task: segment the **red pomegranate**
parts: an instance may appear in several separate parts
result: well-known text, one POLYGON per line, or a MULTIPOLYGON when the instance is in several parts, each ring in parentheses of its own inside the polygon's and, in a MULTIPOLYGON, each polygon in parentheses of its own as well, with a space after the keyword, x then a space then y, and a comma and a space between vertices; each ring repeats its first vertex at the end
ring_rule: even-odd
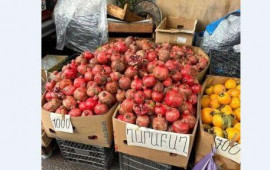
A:
POLYGON ((164 100, 165 102, 168 106, 177 108, 177 107, 181 106, 182 103, 184 99, 183 94, 175 91, 171 91, 167 92, 164 100))
POLYGON ((80 87, 75 90, 73 96, 74 94, 74 98, 78 101, 85 101, 88 97, 87 96, 87 92, 86 94, 87 90, 85 87, 80 87))
POLYGON ((81 110, 77 108, 74 108, 70 110, 68 114, 72 117, 77 117, 81 116, 81 110))
POLYGON ((116 93, 117 93, 117 91, 119 88, 118 83, 116 81, 112 81, 107 83, 105 88, 107 89, 105 90, 113 94, 116 93))
POLYGON ((164 92, 153 91, 151 96, 153 101, 157 102, 161 102, 162 101, 164 96, 163 93, 164 92))
POLYGON ((164 131, 166 131, 168 127, 168 123, 165 118, 161 117, 163 116, 159 114, 152 120, 152 125, 153 129, 164 131))
POLYGON ((177 109, 173 108, 170 108, 166 111, 165 116, 166 120, 169 122, 173 122, 179 119, 180 115, 179 111, 177 109))
POLYGON ((178 120, 174 122, 172 126, 172 131, 178 133, 188 134, 189 130, 189 124, 185 122, 182 120, 178 120))
POLYGON ((163 80, 167 79, 169 73, 168 69, 163 65, 165 64, 159 64, 159 65, 155 67, 153 71, 153 75, 159 80, 163 81, 163 80))
POLYGON ((123 121, 127 122, 128 123, 134 124, 136 119, 135 115, 131 112, 126 112, 128 113, 125 113, 123 117, 123 121))
POLYGON ((123 111, 127 113, 128 112, 132 112, 133 110, 134 101, 131 99, 125 99, 121 104, 121 109, 122 107, 123 111))
POLYGON ((83 117, 89 116, 93 116, 94 115, 93 111, 89 110, 84 110, 81 115, 83 117))
POLYGON ((134 80, 131 82, 131 88, 135 90, 141 90, 143 85, 142 80, 137 77, 139 76, 135 76, 134 80))
POLYGON ((62 102, 64 107, 68 109, 68 110, 72 110, 71 109, 76 107, 77 103, 75 99, 71 96, 66 96, 64 100, 62 102))
POLYGON ((136 93, 135 91, 134 97, 134 101, 138 104, 142 104, 143 103, 145 99, 144 92, 142 91, 137 91, 136 93))
POLYGON ((153 87, 156 83, 157 82, 156 78, 152 75, 150 74, 151 75, 147 75, 143 77, 142 81, 144 86, 148 87, 149 88, 153 87))
POLYGON ((130 88, 131 83, 131 79, 129 77, 125 76, 124 76, 120 78, 119 81, 119 87, 124 90, 126 90, 130 88))
POLYGON ((102 115, 108 112, 108 106, 107 105, 102 103, 99 103, 95 106, 94 111, 97 115, 102 115))
POLYGON ((85 102, 85 106, 87 110, 95 111, 94 110, 95 107, 98 103, 98 97, 96 96, 94 97, 88 98, 85 102))
POLYGON ((103 92, 99 93, 98 97, 99 97, 100 102, 109 106, 110 105, 114 103, 115 101, 115 100, 114 96, 110 93, 106 91, 101 91, 103 92))
POLYGON ((137 115, 145 115, 148 111, 148 106, 145 104, 134 104, 133 106, 133 110, 136 114, 137 115))
POLYGON ((167 107, 164 105, 159 103, 158 102, 155 106, 154 112, 155 110, 156 115, 160 115, 164 116, 167 110, 167 107))
POLYGON ((136 125, 138 125, 140 127, 147 127, 149 125, 150 121, 149 117, 146 115, 139 115, 138 117, 137 115, 136 121, 136 125))

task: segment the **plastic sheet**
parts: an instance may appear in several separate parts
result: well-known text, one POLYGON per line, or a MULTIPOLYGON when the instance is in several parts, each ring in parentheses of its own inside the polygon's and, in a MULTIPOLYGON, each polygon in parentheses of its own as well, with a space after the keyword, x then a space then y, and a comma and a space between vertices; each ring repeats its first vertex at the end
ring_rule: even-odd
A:
POLYGON ((108 39, 107 18, 107 5, 105 0, 59 0, 56 5, 54 11, 54 19, 56 27, 57 40, 57 44, 56 48, 62 51, 65 45, 75 51, 79 52, 88 50, 93 51, 97 49, 101 44, 106 43, 108 39))
POLYGON ((240 13, 235 13, 237 14, 233 14, 229 15, 220 22, 219 23, 216 27, 213 32, 208 32, 207 30, 205 31, 203 36, 200 40, 200 38, 197 39, 201 42, 198 43, 201 48, 207 53, 209 53, 210 49, 223 50, 230 49, 235 45, 240 44, 240 16, 237 15, 240 13))
POLYGON ((212 152, 208 154, 203 158, 194 166, 192 170, 218 170, 218 169, 214 161, 213 157, 216 151, 214 148, 212 152))

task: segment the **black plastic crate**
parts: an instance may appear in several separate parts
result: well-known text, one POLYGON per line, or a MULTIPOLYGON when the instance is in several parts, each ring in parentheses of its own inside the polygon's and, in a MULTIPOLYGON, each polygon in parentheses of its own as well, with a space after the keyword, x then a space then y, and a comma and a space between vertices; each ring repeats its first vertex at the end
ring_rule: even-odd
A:
POLYGON ((65 160, 78 163, 83 164, 92 168, 97 169, 109 169, 112 163, 113 159, 115 155, 114 149, 114 145, 112 144, 110 148, 101 147, 97 146, 83 144, 74 142, 57 139, 57 142, 61 151, 61 153, 63 156, 65 160))
POLYGON ((212 75, 224 76, 231 77, 236 77, 240 78, 240 53, 236 53, 232 50, 210 50, 210 72, 208 72, 212 75))
POLYGON ((171 170, 173 166, 151 161, 146 159, 133 156, 121 153, 119 153, 119 158, 120 170, 171 170))

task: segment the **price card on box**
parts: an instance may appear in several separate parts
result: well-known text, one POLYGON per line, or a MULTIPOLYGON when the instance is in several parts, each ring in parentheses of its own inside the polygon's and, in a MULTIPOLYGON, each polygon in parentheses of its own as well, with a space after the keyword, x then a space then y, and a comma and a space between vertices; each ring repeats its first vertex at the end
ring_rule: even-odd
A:
POLYGON ((235 142, 233 145, 230 145, 230 141, 227 139, 216 136, 215 138, 215 142, 216 154, 217 154, 221 155, 238 163, 240 163, 241 162, 240 157, 241 145, 235 142))
POLYGON ((149 128, 139 127, 136 125, 127 123, 126 128, 126 132, 127 144, 130 145, 137 146, 164 151, 177 154, 182 155, 187 157, 188 155, 190 140, 190 136, 185 134, 181 134, 169 132, 155 130, 149 128))
POLYGON ((64 116, 60 114, 52 113, 50 115, 51 121, 53 125, 55 131, 60 131, 69 133, 73 133, 73 127, 70 119, 70 115, 64 115, 64 116))

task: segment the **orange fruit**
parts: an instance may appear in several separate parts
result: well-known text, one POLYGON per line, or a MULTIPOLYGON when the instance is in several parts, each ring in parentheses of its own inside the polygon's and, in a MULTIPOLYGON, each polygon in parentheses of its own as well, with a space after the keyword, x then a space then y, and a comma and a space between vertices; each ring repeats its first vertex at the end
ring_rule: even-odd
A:
POLYGON ((240 93, 240 90, 238 89, 230 89, 229 91, 228 89, 228 94, 232 97, 239 97, 240 93))
POLYGON ((237 129, 233 127, 229 127, 231 128, 227 128, 224 133, 226 138, 230 140, 234 139, 234 141, 238 142, 240 139, 240 131, 237 129))
POLYGON ((216 94, 218 94, 226 90, 225 86, 221 84, 216 84, 215 86, 214 84, 213 92, 216 94))
POLYGON ((221 114, 215 114, 214 116, 213 114, 212 123, 214 126, 215 127, 223 128, 224 124, 224 120, 221 114))
POLYGON ((211 124, 212 122, 212 116, 213 118, 212 114, 212 110, 214 109, 210 108, 206 107, 208 108, 203 108, 201 111, 202 120, 203 124, 211 124))
POLYGON ((201 107, 204 108, 209 107, 210 103, 210 99, 211 100, 209 96, 208 95, 204 95, 201 100, 201 107))
POLYGON ((232 110, 231 106, 227 105, 223 105, 225 106, 222 106, 220 111, 226 114, 227 115, 233 114, 233 110, 232 110))
POLYGON ((240 99, 236 97, 234 97, 231 99, 230 106, 234 109, 236 109, 240 107, 240 99))
POLYGON ((215 88, 211 85, 212 86, 207 86, 205 90, 205 92, 207 95, 211 95, 213 92, 213 88, 215 88))
POLYGON ((232 79, 228 79, 225 83, 225 87, 228 89, 232 89, 236 88, 237 84, 237 82, 236 81, 232 79))
POLYGON ((234 128, 239 129, 237 130, 241 131, 241 123, 238 123, 234 125, 234 128))
POLYGON ((234 110, 234 114, 239 121, 241 121, 241 108, 238 108, 234 110))
POLYGON ((226 92, 221 92, 218 96, 218 100, 220 104, 224 104, 225 105, 230 103, 231 102, 231 98, 230 95, 226 92))
POLYGON ((218 99, 218 95, 216 94, 211 94, 210 97, 211 101, 213 99, 218 99))
POLYGON ((220 103, 219 103, 218 99, 211 99, 209 105, 211 108, 216 109, 220 107, 220 103))

